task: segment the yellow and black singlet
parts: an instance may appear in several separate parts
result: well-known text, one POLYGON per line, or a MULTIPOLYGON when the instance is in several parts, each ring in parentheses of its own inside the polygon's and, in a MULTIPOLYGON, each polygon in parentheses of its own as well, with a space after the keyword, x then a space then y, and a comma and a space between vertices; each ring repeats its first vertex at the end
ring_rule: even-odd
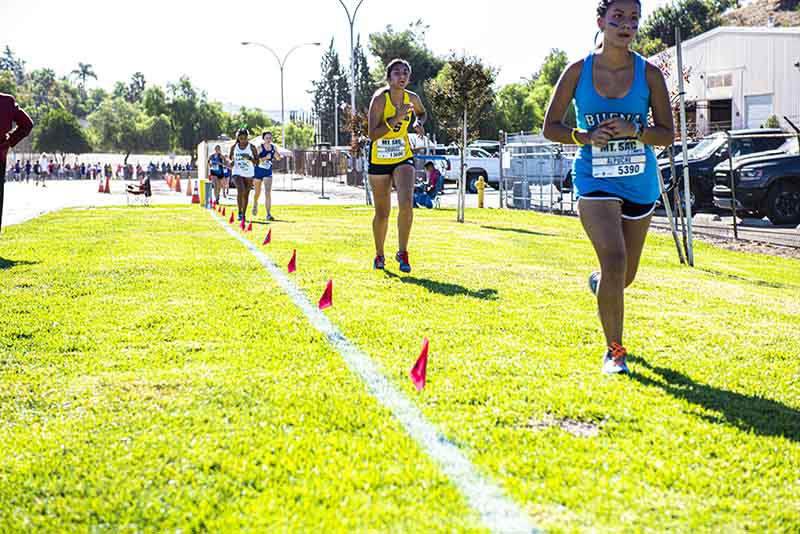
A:
MULTIPOLYGON (((369 162, 374 165, 391 165, 401 163, 414 157, 408 135, 409 128, 413 112, 409 110, 407 116, 398 124, 380 139, 371 142, 369 162)), ((386 123, 397 114, 396 108, 391 99, 388 88, 384 93, 385 101, 383 119, 386 123)), ((403 103, 410 104, 409 92, 404 90, 403 103)))

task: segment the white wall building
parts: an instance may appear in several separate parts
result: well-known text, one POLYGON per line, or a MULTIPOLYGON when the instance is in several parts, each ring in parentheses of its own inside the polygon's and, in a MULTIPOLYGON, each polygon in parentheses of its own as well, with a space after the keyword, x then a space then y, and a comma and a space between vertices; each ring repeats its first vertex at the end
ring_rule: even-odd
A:
MULTIPOLYGON (((684 69, 691 69, 686 87, 687 119, 691 130, 701 135, 717 130, 761 127, 770 115, 775 115, 780 119, 782 127, 787 128, 782 116, 786 116, 800 127, 800 27, 785 28, 769 27, 719 27, 683 43, 684 69)), ((667 81, 670 91, 677 95, 677 67, 674 47, 663 53, 671 65, 672 73, 667 81)), ((656 65, 660 62, 657 56, 651 59, 656 65)))

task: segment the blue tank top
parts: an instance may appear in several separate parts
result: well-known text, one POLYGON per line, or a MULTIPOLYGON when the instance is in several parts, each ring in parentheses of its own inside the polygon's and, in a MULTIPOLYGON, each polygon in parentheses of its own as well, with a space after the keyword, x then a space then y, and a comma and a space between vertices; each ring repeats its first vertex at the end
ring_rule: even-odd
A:
POLYGON ((221 155, 212 154, 210 159, 211 161, 211 171, 215 173, 222 173, 222 165, 223 161, 221 155))
MULTIPOLYGON (((600 191, 619 196, 634 203, 647 204, 656 201, 660 195, 656 156, 651 146, 643 145, 634 139, 614 139, 604 151, 587 145, 581 148, 573 164, 574 183, 578 196, 600 191)), ((590 131, 594 130, 604 120, 616 117, 646 125, 650 110, 650 92, 646 77, 646 60, 634 52, 634 79, 628 94, 621 98, 607 98, 597 93, 593 81, 593 52, 585 59, 575 94, 574 103, 578 127, 590 131)))
POLYGON ((270 144, 269 150, 267 150, 266 145, 262 144, 261 149, 259 156, 260 161, 259 166, 261 169, 268 172, 268 176, 270 176, 272 172, 272 168, 275 152, 275 148, 274 144, 270 144), (267 160, 267 155, 269 157, 267 160))

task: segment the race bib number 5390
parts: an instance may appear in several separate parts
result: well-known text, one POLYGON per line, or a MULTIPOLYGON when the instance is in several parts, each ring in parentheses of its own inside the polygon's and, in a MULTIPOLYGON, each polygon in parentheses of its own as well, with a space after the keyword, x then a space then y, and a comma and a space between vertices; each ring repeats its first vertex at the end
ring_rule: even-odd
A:
POLYGON ((609 141, 608 145, 603 148, 592 146, 592 169, 594 178, 616 178, 640 175, 645 172, 646 158, 645 145, 635 139, 618 139, 609 141))

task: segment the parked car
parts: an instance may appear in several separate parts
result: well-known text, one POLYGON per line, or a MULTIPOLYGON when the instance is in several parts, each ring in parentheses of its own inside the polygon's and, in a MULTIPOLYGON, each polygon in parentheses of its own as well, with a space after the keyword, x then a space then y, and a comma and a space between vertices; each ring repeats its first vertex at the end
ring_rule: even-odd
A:
MULTIPOLYGON (((500 170, 500 158, 493 156, 481 148, 475 147, 467 147, 465 156, 467 193, 477 193, 477 185, 478 179, 481 175, 492 188, 499 188, 500 170)), ((461 174, 457 172, 461 164, 461 155, 459 147, 455 145, 440 145, 434 148, 434 154, 447 157, 450 172, 447 175, 456 181, 461 174)))
MULTIPOLYGON (((753 215, 758 218, 767 217, 774 224, 800 224, 800 136, 786 140, 779 149, 735 158, 733 162, 733 179, 736 193, 735 204, 736 211, 753 215)), ((714 206, 731 210, 734 206, 730 187, 731 179, 730 163, 726 161, 719 164, 715 170, 715 186, 713 190, 714 206)))
MULTIPOLYGON (((715 166, 728 159, 728 138, 724 132, 718 132, 703 138, 697 145, 688 152, 688 164, 690 179, 690 200, 693 212, 700 208, 713 205, 713 191, 715 183, 715 166)), ((731 141, 734 158, 754 153, 777 149, 786 139, 781 129, 749 129, 747 130, 734 130, 729 133, 736 138, 731 141), (764 137, 772 134, 776 137, 764 137)), ((682 179, 684 166, 682 153, 675 153, 675 168, 678 180, 673 182, 668 158, 659 159, 659 166, 663 177, 666 191, 671 191, 674 185, 682 179)))
POLYGON ((573 146, 557 145, 550 143, 509 143, 506 148, 510 164, 507 175, 510 179, 525 179, 530 185, 541 186, 554 186, 560 191, 570 190, 572 186, 572 178, 571 171, 577 148, 573 146))

